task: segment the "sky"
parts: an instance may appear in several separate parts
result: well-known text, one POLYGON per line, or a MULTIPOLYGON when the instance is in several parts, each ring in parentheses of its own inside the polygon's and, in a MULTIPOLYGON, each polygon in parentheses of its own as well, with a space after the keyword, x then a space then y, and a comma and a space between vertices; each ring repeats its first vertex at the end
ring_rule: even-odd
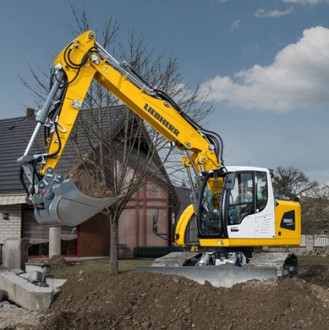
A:
POLYGON ((209 95, 209 99, 214 102, 214 111, 207 120, 207 128, 218 132, 224 141, 225 165, 246 165, 272 168, 293 166, 305 173, 312 180, 316 180, 321 184, 329 184, 329 0, 138 0, 28 0, 1 1, 0 22, 2 44, 0 78, 1 89, 0 120, 25 115, 26 107, 36 107, 34 97, 21 81, 33 79, 28 68, 48 72, 56 55, 75 37, 72 33, 74 22, 71 6, 86 10, 93 30, 98 34, 111 16, 120 22, 123 39, 132 28, 143 34, 147 44, 156 54, 173 55, 178 59, 183 84, 199 84, 209 95))

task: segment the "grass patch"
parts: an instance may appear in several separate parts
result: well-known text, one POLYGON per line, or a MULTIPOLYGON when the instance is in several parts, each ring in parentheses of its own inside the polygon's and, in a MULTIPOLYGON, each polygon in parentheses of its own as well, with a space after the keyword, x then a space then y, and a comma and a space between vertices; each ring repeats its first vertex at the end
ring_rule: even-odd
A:
MULTIPOLYGON (((105 259, 89 260, 85 260, 71 261, 65 264, 53 265, 51 269, 51 274, 56 278, 64 278, 71 275, 76 274, 82 271, 84 272, 107 271, 109 268, 109 259, 107 258, 105 259)), ((136 270, 136 267, 141 266, 146 266, 151 265, 152 259, 132 259, 130 260, 119 260, 118 269, 119 267, 119 273, 123 273, 132 271, 136 270)))
POLYGON ((325 256, 298 256, 298 260, 299 264, 312 265, 325 265, 329 266, 329 257, 325 256))

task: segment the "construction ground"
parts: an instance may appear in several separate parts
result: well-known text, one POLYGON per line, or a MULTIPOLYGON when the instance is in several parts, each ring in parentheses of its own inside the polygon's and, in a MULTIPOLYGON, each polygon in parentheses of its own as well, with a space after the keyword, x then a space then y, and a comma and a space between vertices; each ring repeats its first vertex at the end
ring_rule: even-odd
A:
POLYGON ((150 261, 120 261, 120 275, 110 276, 106 272, 108 260, 70 261, 60 259, 53 263, 52 271, 56 277, 64 277, 69 279, 62 287, 60 292, 47 312, 32 312, 10 305, 2 304, 0 311, 0 329, 38 329, 183 329, 329 329, 329 257, 327 251, 321 251, 313 254, 300 257, 300 277, 293 279, 286 279, 279 283, 273 280, 262 282, 252 281, 229 288, 214 288, 209 284, 201 285, 181 277, 132 271, 136 263, 143 264, 150 261))

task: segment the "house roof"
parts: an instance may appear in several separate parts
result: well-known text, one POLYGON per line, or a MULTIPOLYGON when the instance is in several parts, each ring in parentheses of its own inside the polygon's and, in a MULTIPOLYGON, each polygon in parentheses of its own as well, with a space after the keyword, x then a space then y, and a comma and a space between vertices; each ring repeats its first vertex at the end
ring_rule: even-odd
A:
POLYGON ((22 156, 35 126, 35 121, 33 117, 19 117, 10 119, 0 120, 0 193, 7 192, 18 192, 23 190, 18 175, 20 167, 17 163, 17 158, 22 156))
MULTIPOLYGON (((24 192, 19 178, 19 166, 16 159, 23 155, 36 124, 35 118, 29 111, 27 116, 14 118, 10 119, 0 120, 0 194, 24 192)), ((80 111, 78 118, 59 162, 56 168, 56 172, 61 173, 66 173, 81 161, 83 154, 88 154, 91 148, 90 143, 90 135, 85 133, 85 126, 97 125, 91 119, 92 116, 101 116, 99 123, 103 127, 93 130, 95 135, 100 134, 96 132, 106 132, 115 138, 124 126, 123 116, 127 115, 128 109, 124 106, 118 106, 112 107, 110 112, 106 111, 100 111, 93 113, 86 111, 80 111)), ((34 144, 30 153, 41 153, 45 151, 43 132, 39 132, 38 136, 34 144)), ((156 176, 156 180, 165 185, 173 192, 173 188, 165 170, 162 165, 160 173, 156 176)), ((161 162, 160 157, 156 157, 155 162, 157 167, 161 166, 161 162)), ((147 136, 144 141, 150 148, 150 141, 147 136)), ((134 161, 134 155, 132 154, 132 161, 134 161)))

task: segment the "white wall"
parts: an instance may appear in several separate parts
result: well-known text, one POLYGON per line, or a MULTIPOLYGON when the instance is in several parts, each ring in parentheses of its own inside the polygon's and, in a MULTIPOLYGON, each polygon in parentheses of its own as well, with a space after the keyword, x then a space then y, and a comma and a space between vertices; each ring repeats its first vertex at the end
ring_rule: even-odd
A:
POLYGON ((21 238, 21 205, 2 205, 4 206, 0 206, 0 244, 3 244, 4 240, 7 239, 17 239, 21 238), (6 213, 9 215, 9 220, 4 220, 3 218, 3 214, 6 213))

